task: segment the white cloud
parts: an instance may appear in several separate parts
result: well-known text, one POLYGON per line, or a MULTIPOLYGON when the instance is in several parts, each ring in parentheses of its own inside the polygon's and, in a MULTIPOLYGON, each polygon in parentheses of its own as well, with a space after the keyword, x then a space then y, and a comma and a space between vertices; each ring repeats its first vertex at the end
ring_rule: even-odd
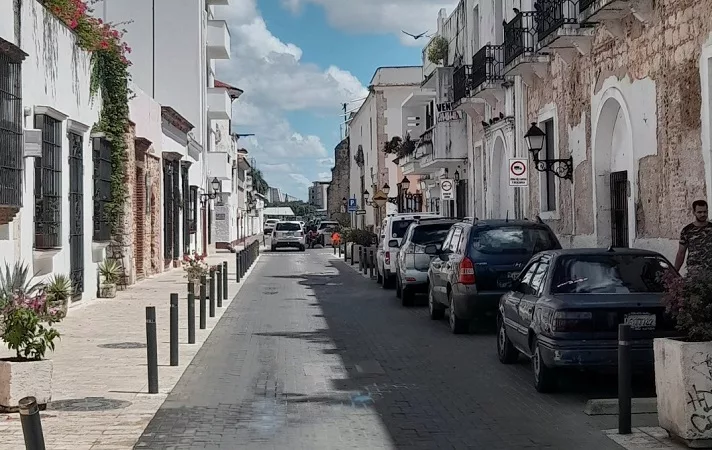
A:
MULTIPOLYGON (((239 146, 247 148, 251 156, 255 157, 268 180, 292 195, 299 196, 289 190, 310 185, 303 181, 308 179, 301 171, 298 163, 308 159, 325 160, 329 153, 318 136, 304 135, 293 129, 284 114, 289 111, 305 111, 337 115, 340 110, 340 103, 364 97, 367 93, 366 88, 350 73, 334 66, 323 69, 315 65, 302 62, 302 50, 296 45, 282 41, 270 32, 256 5, 256 0, 233 0, 230 6, 216 8, 216 16, 228 20, 232 42, 232 53, 230 61, 218 62, 216 78, 244 90, 244 94, 234 104, 233 124, 238 131, 244 133, 256 133, 255 137, 243 138, 239 146), (290 164, 291 172, 281 163, 290 164), (295 162, 285 163, 284 158, 295 162), (284 176, 289 171, 290 177, 284 176)), ((295 8, 299 7, 299 2, 294 2, 295 8)))
POLYGON ((288 9, 296 14, 300 13, 302 6, 310 3, 323 7, 332 26, 360 33, 391 33, 397 35, 404 44, 423 47, 427 42, 426 38, 416 40, 403 34, 401 30, 417 35, 427 30, 429 35, 436 31, 438 11, 444 7, 449 15, 458 4, 458 0, 358 0, 282 0, 282 4, 288 9))
MULTIPOLYGON (((304 174, 296 173, 291 173, 290 176, 297 184, 305 189, 308 189, 313 184, 311 180, 303 175, 304 174)), ((297 196, 300 194, 291 194, 297 196)))
POLYGON ((334 158, 323 158, 321 159, 320 159, 316 162, 322 167, 330 167, 334 166, 335 162, 334 158))
POLYGON ((319 180, 322 181, 330 181, 332 177, 332 176, 331 172, 320 172, 318 175, 319 180))

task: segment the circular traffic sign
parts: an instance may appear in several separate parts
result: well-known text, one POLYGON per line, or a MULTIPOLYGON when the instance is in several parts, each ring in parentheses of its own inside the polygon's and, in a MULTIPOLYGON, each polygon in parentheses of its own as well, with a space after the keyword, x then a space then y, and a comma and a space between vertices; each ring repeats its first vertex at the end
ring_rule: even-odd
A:
POLYGON ((448 180, 446 180, 441 183, 441 189, 444 191, 448 191, 452 190, 452 182, 448 180))
POLYGON ((524 163, 520 161, 514 161, 511 165, 510 167, 510 171, 513 175, 518 176, 523 176, 526 171, 526 167, 524 163))

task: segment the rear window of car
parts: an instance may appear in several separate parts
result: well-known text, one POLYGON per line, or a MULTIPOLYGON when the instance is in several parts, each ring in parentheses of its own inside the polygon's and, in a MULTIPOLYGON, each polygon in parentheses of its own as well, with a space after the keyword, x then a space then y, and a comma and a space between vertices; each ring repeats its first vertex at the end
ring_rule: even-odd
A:
POLYGON ((390 238, 396 238, 400 239, 403 238, 410 224, 414 222, 414 219, 409 219, 407 220, 394 220, 392 223, 392 234, 390 238))
POLYGON ((269 224, 273 224, 279 222, 279 220, 277 219, 270 219, 266 220, 266 223, 269 224))
POLYGON ((487 254, 535 254, 546 250, 559 249, 560 245, 553 234, 549 229, 544 227, 518 226, 481 227, 477 227, 473 230, 471 242, 471 249, 476 252, 487 254))
POLYGON ((319 226, 319 230, 322 230, 326 228, 333 228, 337 226, 339 224, 336 222, 321 222, 319 226))
POLYGON ((277 223, 276 228, 277 231, 300 231, 302 226, 298 223, 280 222, 281 223, 277 223))
POLYGON ((665 291, 664 278, 665 273, 671 269, 670 264, 662 257, 646 255, 576 255, 560 257, 557 261, 551 287, 552 294, 645 293, 661 293, 665 291))
POLYGON ((413 232, 412 241, 415 244, 422 245, 437 244, 441 244, 452 226, 452 223, 447 223, 443 224, 420 225, 416 226, 413 232))

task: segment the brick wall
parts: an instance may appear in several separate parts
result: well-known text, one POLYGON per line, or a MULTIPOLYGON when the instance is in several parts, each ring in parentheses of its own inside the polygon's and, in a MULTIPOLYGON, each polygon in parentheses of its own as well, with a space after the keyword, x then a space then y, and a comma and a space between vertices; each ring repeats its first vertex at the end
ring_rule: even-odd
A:
MULTIPOLYGON (((690 220, 689 210, 691 201, 706 196, 705 174, 702 154, 700 111, 701 106, 699 60, 702 45, 709 40, 712 29, 712 0, 657 0, 653 20, 645 26, 631 15, 623 20, 624 38, 613 38, 601 26, 597 28, 590 55, 577 57, 568 65, 556 56, 547 76, 534 82, 527 91, 527 121, 536 121, 538 113, 546 104, 557 104, 559 158, 569 157, 572 144, 569 134, 576 126, 585 128, 585 159, 575 167, 573 189, 568 181, 562 180, 558 189, 560 218, 550 223, 561 234, 588 235, 593 233, 597 208, 593 204, 594 177, 592 163, 591 115, 592 97, 601 92, 603 82, 612 76, 625 82, 647 79, 654 81, 656 111, 649 111, 657 122, 657 153, 639 160, 636 216, 636 234, 638 238, 660 238, 675 239, 682 225, 690 220)), ((533 170, 530 179, 530 215, 539 212, 539 178, 533 170)))
POLYGON ((350 162, 349 139, 345 138, 335 147, 334 154, 335 164, 331 170, 332 174, 331 182, 327 189, 328 215, 332 218, 339 221, 344 224, 350 223, 350 214, 347 212, 341 214, 342 202, 343 198, 350 198, 350 162))
POLYGON ((162 194, 161 189, 162 174, 161 173, 161 160, 156 154, 152 147, 147 153, 146 158, 145 166, 150 182, 150 188, 148 197, 150 202, 148 214, 145 216, 147 232, 145 238, 147 243, 146 247, 144 263, 144 269, 147 275, 153 275, 163 271, 163 254, 161 245, 163 233, 161 217, 162 194))

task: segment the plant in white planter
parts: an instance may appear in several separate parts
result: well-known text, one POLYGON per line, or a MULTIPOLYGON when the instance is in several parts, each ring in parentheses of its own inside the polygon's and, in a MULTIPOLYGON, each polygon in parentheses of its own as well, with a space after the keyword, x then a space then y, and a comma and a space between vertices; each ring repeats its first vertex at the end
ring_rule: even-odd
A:
POLYGON ((702 273, 684 278, 671 273, 666 280, 666 293, 664 299, 669 313, 675 318, 681 337, 676 339, 668 338, 655 339, 654 345, 655 359, 655 371, 658 414, 660 426, 692 448, 712 448, 712 273, 702 273))
POLYGON ((19 400, 27 396, 34 396, 40 405, 46 405, 51 399, 53 361, 44 359, 47 351, 55 348, 54 342, 59 336, 59 332, 51 327, 65 316, 63 308, 50 302, 43 286, 28 283, 26 266, 16 265, 13 273, 7 266, 5 273, 0 278, 0 338, 8 348, 16 352, 16 357, 0 359, 0 410, 13 411, 17 409, 19 400))
POLYGON ((99 273, 101 277, 101 282, 99 288, 99 297, 104 298, 114 298, 116 295, 116 284, 119 279, 121 268, 117 261, 110 259, 105 259, 98 267, 99 273))

